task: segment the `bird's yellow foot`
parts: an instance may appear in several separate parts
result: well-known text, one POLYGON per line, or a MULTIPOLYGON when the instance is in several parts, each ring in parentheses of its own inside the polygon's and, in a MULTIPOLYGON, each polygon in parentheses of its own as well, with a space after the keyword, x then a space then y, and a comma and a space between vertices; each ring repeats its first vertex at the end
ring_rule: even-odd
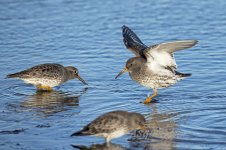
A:
POLYGON ((158 96, 157 95, 157 90, 155 88, 154 91, 153 95, 150 96, 146 98, 146 100, 142 103, 147 104, 148 104, 152 102, 154 97, 158 96))
POLYGON ((152 99, 151 95, 149 98, 148 96, 144 102, 142 103, 147 104, 151 103, 152 99))
POLYGON ((42 85, 38 85, 37 88, 38 91, 48 91, 48 92, 52 91, 52 88, 50 86, 42 85))

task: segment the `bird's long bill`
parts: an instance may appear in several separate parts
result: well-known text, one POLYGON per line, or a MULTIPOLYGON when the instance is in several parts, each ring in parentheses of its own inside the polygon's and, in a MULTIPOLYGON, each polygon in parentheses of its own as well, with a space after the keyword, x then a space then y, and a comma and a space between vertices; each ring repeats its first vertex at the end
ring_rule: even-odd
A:
POLYGON ((84 81, 86 80, 83 80, 78 74, 77 77, 84 85, 89 85, 84 81))
POLYGON ((114 78, 116 79, 121 75, 129 70, 125 67, 126 68, 122 68, 124 69, 114 78))

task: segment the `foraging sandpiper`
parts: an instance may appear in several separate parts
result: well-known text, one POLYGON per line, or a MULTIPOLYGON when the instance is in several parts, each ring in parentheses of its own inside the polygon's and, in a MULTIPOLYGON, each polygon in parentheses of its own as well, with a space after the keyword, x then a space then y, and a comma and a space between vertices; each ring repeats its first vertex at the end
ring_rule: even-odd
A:
POLYGON ((81 130, 72 134, 71 136, 79 136, 92 135, 97 136, 104 137, 106 142, 110 142, 111 139, 116 138, 128 133, 133 130, 140 129, 144 130, 146 127, 146 122, 144 116, 138 113, 133 112, 121 111, 113 111, 104 114, 100 116, 87 125, 81 130))
POLYGON ((168 87, 175 84, 178 81, 192 75, 190 74, 186 74, 176 71, 177 67, 176 62, 174 58, 173 53, 174 52, 188 48, 189 48, 197 44, 199 42, 196 40, 187 40, 175 41, 164 43, 156 44, 149 47, 142 43, 142 42, 134 32, 129 28, 124 25, 122 28, 123 41, 126 47, 137 56, 127 60, 125 68, 115 77, 117 78, 125 72, 128 71, 131 78, 135 81, 144 86, 148 88, 152 88, 154 92, 151 96, 147 97, 144 103, 150 103, 153 98, 157 95, 157 89, 162 88, 168 87))
POLYGON ((41 64, 28 69, 17 73, 7 75, 7 78, 18 78, 24 81, 26 82, 24 83, 34 84, 37 88, 39 90, 47 91, 51 91, 53 87, 57 86, 69 80, 76 78, 80 80, 83 84, 88 84, 79 76, 78 72, 78 69, 72 66, 69 66, 65 67, 59 64, 53 64, 47 63, 49 64, 41 64))

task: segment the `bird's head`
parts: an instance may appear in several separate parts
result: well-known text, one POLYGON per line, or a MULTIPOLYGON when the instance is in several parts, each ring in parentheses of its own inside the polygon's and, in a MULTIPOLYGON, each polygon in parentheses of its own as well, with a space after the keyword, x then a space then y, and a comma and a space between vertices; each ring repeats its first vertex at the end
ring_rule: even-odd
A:
POLYGON ((128 59, 126 63, 126 65, 123 69, 115 78, 116 79, 121 75, 126 72, 129 72, 130 73, 134 71, 138 71, 136 70, 139 69, 143 64, 145 60, 143 58, 139 57, 134 57, 129 59, 128 59))
POLYGON ((78 69, 72 66, 69 66, 65 67, 67 71, 68 71, 70 75, 73 79, 76 78, 80 80, 83 84, 87 85, 88 84, 84 81, 86 80, 84 80, 80 77, 78 73, 78 69))
POLYGON ((129 119, 129 123, 132 131, 133 130, 146 130, 147 126, 146 125, 146 121, 143 115, 142 115, 138 113, 131 113, 129 119))

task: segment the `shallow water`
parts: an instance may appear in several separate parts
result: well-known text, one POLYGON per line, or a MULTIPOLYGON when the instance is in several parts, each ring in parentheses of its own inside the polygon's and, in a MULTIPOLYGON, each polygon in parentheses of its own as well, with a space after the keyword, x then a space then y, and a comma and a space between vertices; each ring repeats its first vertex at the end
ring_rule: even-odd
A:
POLYGON ((116 0, 89 2, 84 1, 60 0, 32 1, 2 0, 0 4, 0 86, 0 149, 75 149, 70 145, 77 145, 92 146, 97 149, 106 149, 107 145, 103 144, 104 140, 96 137, 70 137, 71 133, 78 130, 93 119, 103 113, 114 110, 124 110, 142 113, 149 121, 149 125, 152 129, 152 138, 147 141, 131 141, 131 135, 126 135, 118 139, 114 139, 108 149, 220 149, 225 149, 226 145, 226 43, 226 4, 225 0, 213 1, 173 1, 169 0, 151 1, 146 0, 142 2, 136 1, 120 1, 116 0), (150 105, 145 105, 141 103, 150 91, 132 81, 127 74, 116 80, 114 78, 124 66, 127 59, 133 56, 125 47, 122 41, 121 28, 124 24, 132 28, 147 45, 167 41, 181 39, 199 39, 199 44, 193 48, 179 52, 175 55, 179 71, 194 74, 188 78, 169 88, 160 90, 157 98, 158 102, 150 105), (49 62, 59 63, 63 65, 72 65, 78 68, 82 77, 88 82, 89 86, 84 86, 77 80, 70 81, 58 87, 51 93, 36 93, 35 88, 16 79, 4 79, 7 74, 19 71, 35 65, 49 62))

